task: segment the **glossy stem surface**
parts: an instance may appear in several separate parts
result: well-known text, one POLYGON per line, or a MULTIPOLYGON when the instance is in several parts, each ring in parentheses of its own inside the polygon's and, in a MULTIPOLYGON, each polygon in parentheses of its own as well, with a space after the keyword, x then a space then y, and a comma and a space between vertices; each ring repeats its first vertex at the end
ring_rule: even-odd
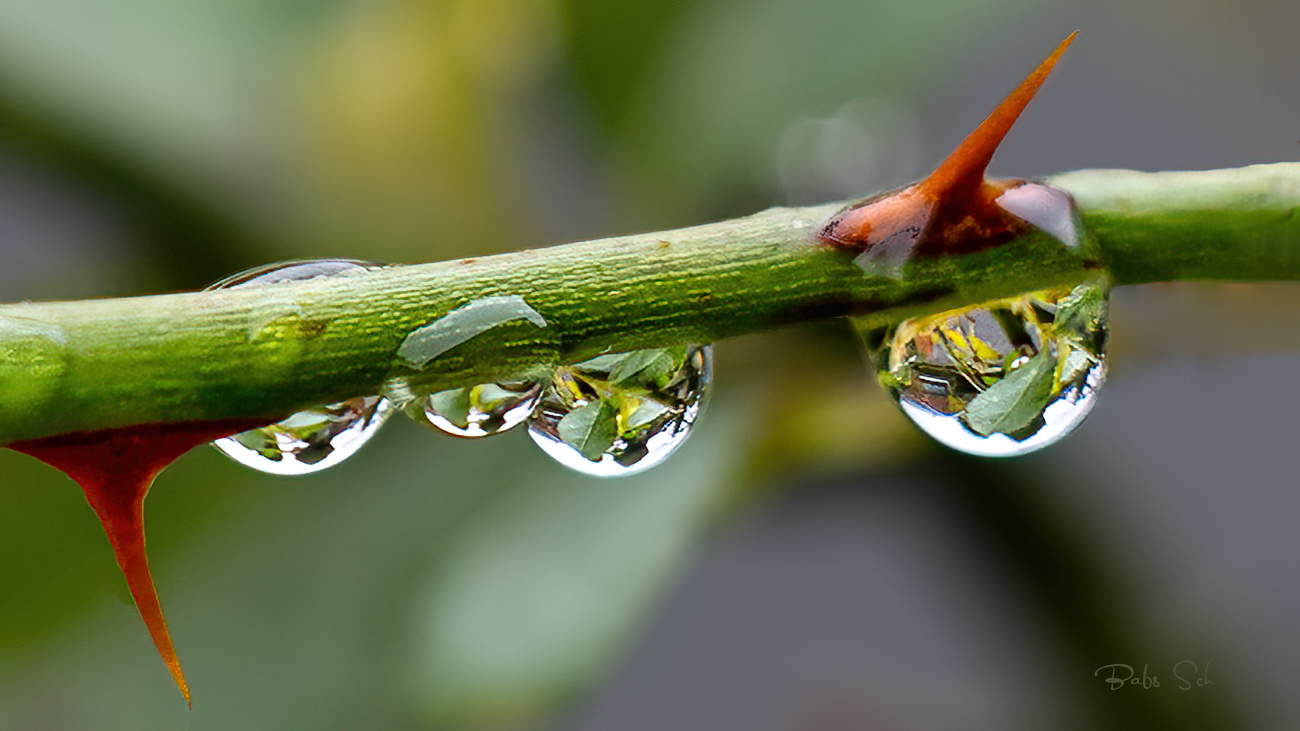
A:
MULTIPOLYGON (((601 352, 714 341, 803 322, 854 314, 883 322, 1079 281, 1091 265, 1050 237, 1036 232, 993 249, 913 262, 899 278, 871 276, 841 252, 816 242, 813 234, 842 204, 775 209, 743 218, 684 229, 585 242, 487 257, 386 269, 352 276, 259 288, 70 302, 0 305, 0 443, 139 424, 242 418, 274 420, 301 408, 377 392, 389 377, 417 375, 432 387, 450 388, 506 379, 541 360, 575 363, 601 352), (530 327, 500 328, 450 349, 415 374, 397 354, 407 334, 478 298, 517 295, 546 320, 549 340, 530 327)), ((1180 280, 1258 281, 1300 278, 1300 163, 1281 163, 1228 170, 1152 173, 1112 170, 1078 171, 1046 179, 1075 198, 1087 230, 1119 284, 1180 280)))

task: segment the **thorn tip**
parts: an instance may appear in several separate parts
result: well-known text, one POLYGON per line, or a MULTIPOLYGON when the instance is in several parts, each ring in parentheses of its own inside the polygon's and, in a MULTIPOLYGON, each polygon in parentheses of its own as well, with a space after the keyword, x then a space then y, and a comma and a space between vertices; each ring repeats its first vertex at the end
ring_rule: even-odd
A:
POLYGON ((982 183, 987 166, 997 148, 1023 111, 1035 96, 1061 56, 1079 34, 1075 31, 1065 38, 1049 56, 1033 71, 999 105, 940 165, 930 176, 919 184, 927 191, 935 195, 960 187, 976 188, 982 183))

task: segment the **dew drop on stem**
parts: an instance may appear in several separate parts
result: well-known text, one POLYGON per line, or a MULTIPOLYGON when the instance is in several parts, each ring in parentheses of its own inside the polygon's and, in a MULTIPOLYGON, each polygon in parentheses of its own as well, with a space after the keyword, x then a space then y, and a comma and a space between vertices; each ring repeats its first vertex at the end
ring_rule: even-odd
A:
POLYGON ((540 400, 543 384, 537 381, 518 381, 481 384, 471 387, 439 391, 415 400, 405 411, 418 422, 430 425, 445 433, 460 437, 474 438, 495 435, 516 427, 528 419, 540 400))
POLYGON ((357 273, 382 268, 381 264, 351 259, 319 259, 315 260, 296 260, 262 265, 234 274, 208 286, 205 291, 270 285, 291 282, 300 282, 347 273, 357 273))
POLYGON ((285 419, 265 427, 250 430, 212 442, 217 449, 237 462, 266 473, 281 475, 297 475, 313 473, 338 464, 354 454, 369 441, 391 414, 391 402, 379 396, 356 398, 299 411, 285 419))
POLYGON ((1041 183, 1029 182, 1016 186, 1010 187, 995 199, 995 203, 1001 208, 1056 239, 1072 251, 1079 251, 1083 242, 1082 228, 1074 202, 1065 191, 1041 183))
POLYGON ((397 355, 413 371, 421 371, 443 355, 482 336, 499 338, 504 326, 520 322, 527 323, 532 330, 546 332, 548 337, 553 337, 546 319, 518 295, 484 297, 473 300, 430 323, 411 332, 398 348, 397 355))
POLYGON ((18 317, 0 317, 0 395, 6 396, 9 403, 25 403, 36 407, 56 395, 69 356, 69 338, 61 327, 33 319, 18 317))
POLYGON ((565 466, 585 474, 606 477, 630 475, 660 464, 685 441, 707 400, 712 380, 712 347, 707 345, 652 349, 605 355, 556 370, 529 422, 529 435, 547 454, 565 466))
MULTIPOLYGON (((392 404, 386 398, 376 395, 348 399, 303 410, 271 425, 242 432, 213 442, 213 446, 234 460, 259 471, 280 475, 297 475, 317 472, 344 461, 368 442, 393 412, 392 404)), ((354 273, 379 268, 377 264, 345 259, 294 261, 257 267, 221 280, 207 289, 260 287, 354 273)))
POLYGON ((859 329, 868 359, 877 367, 879 381, 905 414, 931 437, 953 449, 979 456, 1004 457, 1026 454, 1056 442, 1080 424, 1094 406, 1097 391, 1105 380, 1108 327, 1108 288, 1104 281, 1093 280, 1069 289, 1039 291, 907 321, 890 328, 859 329))

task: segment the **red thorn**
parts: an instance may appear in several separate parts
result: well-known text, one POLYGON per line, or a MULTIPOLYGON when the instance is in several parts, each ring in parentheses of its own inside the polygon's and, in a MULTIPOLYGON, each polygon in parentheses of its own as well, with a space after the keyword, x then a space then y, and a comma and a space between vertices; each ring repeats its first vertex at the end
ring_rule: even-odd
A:
POLYGON ((81 486, 90 505, 100 519, 140 614, 157 649, 188 705, 192 707, 190 694, 172 643, 149 569, 145 549, 143 501, 156 476, 169 464, 195 446, 261 425, 266 421, 227 420, 222 421, 140 425, 109 430, 61 435, 7 445, 16 450, 28 454, 64 472, 81 486))
POLYGON ((931 175, 918 185, 926 192, 939 195, 958 187, 977 188, 983 181, 986 168, 999 145, 1050 74, 1059 59, 1077 35, 1075 30, 1010 94, 1001 103, 943 162, 931 175))
POLYGON ((983 176, 994 152, 1077 35, 1077 31, 1066 38, 925 180, 896 192, 867 199, 837 213, 817 231, 817 237, 828 244, 857 254, 883 247, 891 250, 886 254, 900 263, 910 256, 935 256, 950 253, 968 253, 996 246, 1014 237, 1027 224, 999 208, 993 201, 1009 187, 1024 181, 987 182, 983 176))

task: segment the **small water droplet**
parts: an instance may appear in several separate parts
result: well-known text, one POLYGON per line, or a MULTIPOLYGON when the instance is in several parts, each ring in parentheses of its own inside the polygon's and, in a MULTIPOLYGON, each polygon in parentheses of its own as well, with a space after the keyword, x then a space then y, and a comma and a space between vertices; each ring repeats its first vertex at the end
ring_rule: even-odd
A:
MULTIPOLYGON (((320 471, 343 461, 359 450, 389 417, 393 409, 391 402, 380 396, 364 396, 306 409, 268 426, 250 430, 213 442, 213 446, 234 460, 257 470, 277 475, 298 475, 320 471)), ((377 264, 352 260, 330 259, 326 260, 293 261, 257 267, 224 279, 208 288, 215 289, 266 286, 348 274, 378 268, 377 264)), ((257 334, 280 322, 280 317, 257 329, 257 334)))
POLYGON ((534 381, 484 383, 472 387, 440 391, 416 400, 406 411, 417 420, 425 422, 453 436, 476 438, 498 434, 521 424, 532 414, 541 396, 543 383, 534 381))
POLYGON ((399 347, 397 353, 413 370, 422 370, 441 355, 487 332, 516 321, 525 321, 535 328, 544 329, 548 327, 546 320, 519 295, 493 296, 476 299, 448 313, 437 320, 411 332, 399 347))
MULTIPOLYGON (((238 289, 307 281, 324 277, 347 276, 384 267, 377 263, 348 259, 319 259, 315 260, 295 260, 259 266, 237 273, 208 286, 205 290, 238 289)), ((319 336, 327 327, 329 323, 308 318, 302 306, 296 303, 289 303, 280 308, 261 312, 248 326, 248 339, 253 342, 273 341, 288 342, 301 342, 319 336)))
POLYGON ((659 464, 684 442, 706 401, 712 380, 712 347, 707 345, 642 350, 605 355, 557 370, 529 421, 529 435, 546 453, 565 466, 586 474, 607 477, 630 475, 659 464))
POLYGON ((909 418, 936 440, 957 450, 980 456, 1004 457, 1024 454, 1054 443, 1075 428, 1091 410, 1106 373, 1105 349, 1108 332, 1108 287, 1102 282, 1088 282, 1071 289, 1041 291, 904 322, 890 329, 860 330, 870 360, 877 366, 879 380, 909 418))
POLYGON ((318 278, 365 271, 382 268, 381 264, 351 259, 318 259, 314 260, 295 260, 258 266, 232 275, 208 286, 205 291, 277 284, 288 282, 300 282, 318 278))
POLYGON ((213 442, 217 449, 236 461, 263 472, 280 475, 300 475, 319 471, 340 463, 355 453, 368 441, 392 413, 391 401, 378 396, 351 399, 300 411, 281 421, 265 427, 250 430, 213 442))
POLYGON ((1057 239, 1071 250, 1078 250, 1082 242, 1081 227, 1073 201, 1067 193, 1060 189, 1037 183, 1027 183, 1010 189, 997 197, 996 202, 1000 207, 1057 239))
POLYGON ((11 408, 23 408, 37 412, 47 400, 56 394, 69 357, 69 338, 59 326, 24 317, 0 317, 0 393, 11 408))
MULTIPOLYGON (((858 251, 853 260, 868 275, 896 279, 903 277, 904 268, 925 241, 926 232, 930 229, 938 204, 933 196, 915 189, 906 189, 898 192, 882 194, 855 206, 849 213, 868 222, 858 224, 854 246, 858 251)), ((830 232, 836 225, 834 220, 825 230, 830 232)))

